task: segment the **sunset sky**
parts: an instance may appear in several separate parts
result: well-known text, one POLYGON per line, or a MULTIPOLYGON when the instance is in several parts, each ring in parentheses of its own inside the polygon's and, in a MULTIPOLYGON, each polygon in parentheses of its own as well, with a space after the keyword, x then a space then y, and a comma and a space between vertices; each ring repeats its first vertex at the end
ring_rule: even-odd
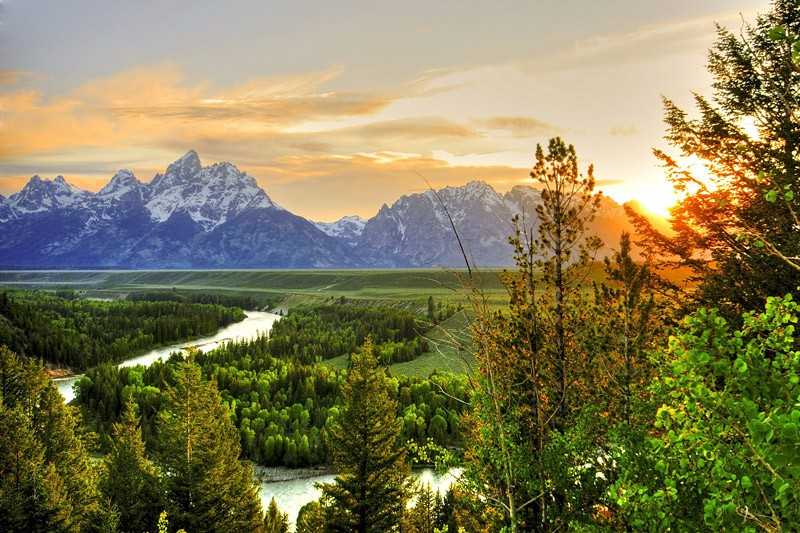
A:
POLYGON ((4 0, 0 9, 0 194, 16 193, 33 173, 49 178, 61 174, 80 187, 96 191, 120 168, 130 168, 144 182, 188 150, 197 149, 204 163, 229 160, 256 178, 274 200, 298 214, 327 221, 346 214, 373 215, 382 203, 425 188, 422 174, 436 187, 481 178, 502 191, 525 182, 536 143, 558 134, 575 145, 583 162, 594 162, 601 189, 619 201, 635 198, 654 209, 663 209, 671 195, 650 149, 663 146, 661 94, 689 108, 693 91, 708 95, 710 80, 705 70, 706 52, 714 38, 714 22, 736 29, 767 5, 766 1, 732 0, 533 0, 525 2, 270 2, 264 1, 154 2, 4 0))

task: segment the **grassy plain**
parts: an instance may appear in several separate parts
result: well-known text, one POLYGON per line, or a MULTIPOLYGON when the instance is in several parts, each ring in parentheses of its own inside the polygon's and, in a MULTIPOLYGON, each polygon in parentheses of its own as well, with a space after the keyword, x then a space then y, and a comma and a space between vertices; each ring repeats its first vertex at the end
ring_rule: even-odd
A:
MULTIPOLYGON (((470 283, 465 271, 436 269, 397 269, 393 270, 223 270, 49 271, 0 271, 0 284, 22 288, 72 288, 83 291, 90 296, 116 295, 139 290, 175 290, 249 294, 260 293, 283 296, 289 305, 341 297, 397 304, 423 305, 431 295, 438 301, 467 302, 468 290, 464 288, 470 283)), ((487 270, 473 275, 472 282, 483 290, 491 302, 502 305, 504 290, 501 283, 499 270, 487 270)))

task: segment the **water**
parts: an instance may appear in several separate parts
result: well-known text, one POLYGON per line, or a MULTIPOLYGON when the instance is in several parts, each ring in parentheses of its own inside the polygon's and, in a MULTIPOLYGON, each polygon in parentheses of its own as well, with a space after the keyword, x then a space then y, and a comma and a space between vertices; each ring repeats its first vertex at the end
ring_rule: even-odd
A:
MULTIPOLYGON (((273 313, 254 311, 247 311, 245 319, 221 329, 214 335, 155 349, 142 355, 124 361, 118 366, 123 367, 140 365, 148 366, 157 360, 165 359, 172 353, 193 346, 204 352, 210 351, 226 342, 251 339, 269 332, 274 322, 282 317, 273 313)), ((83 375, 78 375, 65 378, 53 379, 55 384, 67 403, 71 402, 75 396, 73 386, 83 375)))
MULTIPOLYGON (((334 475, 319 475, 300 479, 295 479, 283 481, 265 481, 261 483, 260 495, 262 502, 262 507, 266 510, 270 503, 270 500, 274 497, 279 508, 289 516, 292 531, 299 511, 306 504, 319 498, 322 493, 315 487, 315 483, 325 483, 333 481, 334 475)), ((438 474, 429 468, 414 470, 414 476, 418 482, 429 485, 434 492, 439 491, 443 496, 461 474, 461 469, 454 468, 443 474, 438 474)), ((280 469, 287 473, 292 471, 288 469, 280 469)))

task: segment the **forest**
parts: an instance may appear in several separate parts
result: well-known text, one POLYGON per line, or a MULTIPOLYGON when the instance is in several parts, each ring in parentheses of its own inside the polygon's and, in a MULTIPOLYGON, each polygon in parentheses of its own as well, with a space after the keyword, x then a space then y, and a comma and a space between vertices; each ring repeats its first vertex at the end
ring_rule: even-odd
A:
POLYGON ((429 350, 428 343, 421 334, 430 328, 431 323, 405 310, 386 306, 377 306, 324 304, 298 307, 290 310, 288 314, 274 326, 270 334, 269 349, 274 355, 294 358, 306 363, 312 363, 352 353, 370 336, 383 365, 408 361, 429 350))
MULTIPOLYGON (((191 358, 199 367, 204 378, 215 382, 239 432, 244 456, 259 465, 296 467, 330 464, 326 433, 341 407, 341 389, 345 374, 322 365, 306 363, 301 358, 273 355, 271 338, 262 337, 253 341, 228 344, 207 354, 195 353, 191 358)), ((107 439, 111 429, 124 415, 124 408, 130 400, 137 405, 145 442, 150 449, 158 438, 153 426, 164 405, 164 397, 173 386, 177 365, 183 362, 183 357, 174 357, 165 362, 157 362, 147 368, 104 365, 92 369, 78 382, 76 399, 102 440, 107 439)), ((449 374, 435 374, 426 379, 399 376, 390 379, 392 397, 397 403, 397 417, 403 421, 401 439, 405 446, 413 441, 430 455, 434 449, 444 453, 447 448, 461 446, 459 423, 467 399, 468 385, 465 377, 449 374)), ((421 457, 416 464, 426 464, 429 458, 421 457)))
POLYGON ((244 312, 238 308, 228 307, 215 303, 187 303, 175 301, 101 301, 76 298, 74 292, 49 293, 42 291, 5 291, 0 294, 0 345, 6 345, 18 354, 40 358, 46 363, 75 370, 83 370, 107 362, 117 362, 157 346, 215 333, 219 328, 244 319, 244 312))
MULTIPOLYGON (((470 277, 479 275, 465 253, 470 338, 475 367, 468 375, 431 374, 426 380, 392 375, 386 364, 422 349, 426 328, 438 319, 433 303, 419 315, 383 306, 338 304, 298 307, 277 323, 271 335, 141 367, 117 368, 99 357, 78 384, 77 406, 65 405, 38 362, 46 341, 0 348, 0 529, 11 531, 289 531, 289 519, 274 502, 262 510, 252 465, 329 465, 336 479, 317 485, 320 497, 302 508, 296 520, 297 532, 479 532, 714 531, 779 532, 800 530, 800 249, 800 7, 792 0, 773 0, 770 10, 733 31, 720 27, 708 59, 714 98, 695 95, 693 112, 663 101, 669 151, 654 150, 680 199, 671 211, 670 228, 660 228, 629 206, 636 234, 622 234, 609 257, 598 258, 602 242, 587 230, 601 203, 593 166, 579 160, 576 148, 558 137, 536 147, 530 178, 541 191, 536 228, 514 219, 515 268, 503 272, 506 306, 491 305, 470 277), (460 479, 445 496, 413 483, 412 466, 427 462, 460 467, 460 479), (710 172, 701 179, 681 162, 692 156, 710 172), (335 370, 319 362, 342 354, 348 357, 346 370, 335 370), (759 134, 747 133, 744 118, 753 119, 759 134)), ((203 304, 168 302, 97 303, 26 293, 3 296, 4 320, 16 330, 52 333, 86 313, 86 324, 144 322, 159 309, 179 315, 184 307, 235 319, 237 311, 203 304)), ((114 336, 89 329, 110 345, 114 336)))

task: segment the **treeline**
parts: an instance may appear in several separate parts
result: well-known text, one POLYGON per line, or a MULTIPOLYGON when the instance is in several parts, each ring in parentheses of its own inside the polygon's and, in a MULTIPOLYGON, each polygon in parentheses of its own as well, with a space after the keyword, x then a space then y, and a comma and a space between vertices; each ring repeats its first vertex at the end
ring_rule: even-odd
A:
POLYGON ((246 310, 254 310, 275 304, 280 300, 275 297, 255 297, 248 295, 183 291, 171 290, 173 291, 137 291, 128 293, 126 299, 132 301, 174 302, 218 305, 226 307, 237 307, 246 310))
POLYGON ((117 362, 154 347, 194 337, 214 334, 219 328, 244 319, 242 309, 213 304, 140 301, 100 301, 66 298, 40 291, 14 291, 0 293, 0 342, 20 354, 38 357, 51 364, 82 370, 106 362, 117 362))
MULTIPOLYGON (((322 365, 308 364, 299 359, 272 356, 270 339, 263 337, 252 341, 229 344, 206 354, 198 353, 193 356, 206 378, 216 382, 224 400, 230 408, 232 419, 239 431, 243 451, 248 458, 261 465, 297 467, 329 463, 331 453, 326 438, 329 422, 339 413, 343 373, 322 365)), ((107 435, 111 426, 121 415, 126 399, 133 398, 139 406, 145 439, 150 445, 156 437, 152 425, 163 405, 163 395, 173 381, 174 367, 180 357, 166 362, 157 362, 147 368, 135 367, 118 368, 112 365, 103 365, 91 370, 78 382, 76 398, 101 435, 107 435)), ((399 405, 395 414, 402 426, 403 442, 431 443, 440 447, 456 446, 461 442, 460 421, 468 394, 467 378, 446 374, 435 374, 426 379, 403 377, 391 377, 392 395, 399 405)))
POLYGON ((364 342, 370 335, 377 347, 381 362, 386 365, 412 360, 429 349, 428 342, 420 335, 430 326, 409 311, 385 306, 366 306, 342 304, 325 304, 293 308, 282 320, 276 322, 270 334, 269 349, 276 356, 293 358, 305 363, 312 363, 355 352, 364 342))

